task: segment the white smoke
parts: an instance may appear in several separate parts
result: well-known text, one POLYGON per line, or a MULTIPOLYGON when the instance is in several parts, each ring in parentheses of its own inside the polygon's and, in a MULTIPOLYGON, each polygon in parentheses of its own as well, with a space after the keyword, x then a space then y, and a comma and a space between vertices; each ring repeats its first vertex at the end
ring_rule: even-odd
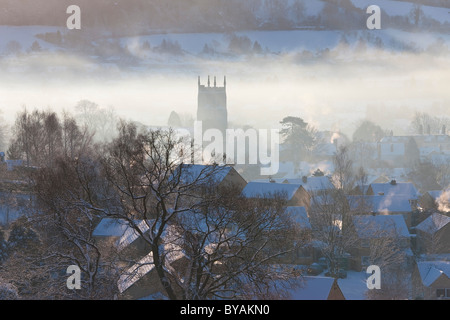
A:
POLYGON ((450 212, 450 186, 446 188, 442 193, 436 200, 436 204, 438 208, 439 211, 444 212, 450 212))

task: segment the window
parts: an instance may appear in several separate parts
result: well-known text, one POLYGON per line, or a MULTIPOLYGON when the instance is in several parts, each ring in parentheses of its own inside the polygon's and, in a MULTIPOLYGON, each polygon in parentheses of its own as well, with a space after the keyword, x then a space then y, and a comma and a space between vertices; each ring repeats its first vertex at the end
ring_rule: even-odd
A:
POLYGON ((437 289, 436 292, 436 297, 439 298, 450 298, 450 288, 443 288, 441 289, 437 289))

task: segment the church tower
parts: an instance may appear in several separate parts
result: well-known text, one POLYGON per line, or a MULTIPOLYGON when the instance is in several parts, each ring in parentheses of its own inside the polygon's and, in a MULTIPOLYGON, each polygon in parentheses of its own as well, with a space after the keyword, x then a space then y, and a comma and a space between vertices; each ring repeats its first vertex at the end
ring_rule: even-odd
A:
POLYGON ((199 76, 198 81, 198 98, 197 121, 202 121, 203 131, 210 129, 219 129, 224 135, 228 126, 227 104, 226 85, 226 76, 224 79, 223 87, 217 86, 216 76, 214 77, 214 81, 212 85, 211 83, 209 75, 207 85, 202 85, 199 76))

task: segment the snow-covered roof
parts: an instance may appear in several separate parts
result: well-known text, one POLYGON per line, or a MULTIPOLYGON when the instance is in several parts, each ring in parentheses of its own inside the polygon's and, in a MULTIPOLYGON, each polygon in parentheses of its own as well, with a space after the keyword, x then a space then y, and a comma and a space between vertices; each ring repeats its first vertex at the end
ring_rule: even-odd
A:
POLYGON ((335 279, 330 277, 314 276, 304 276, 303 279, 304 280, 301 286, 290 291, 291 297, 289 297, 293 300, 327 300, 329 296, 330 292, 335 281, 335 279))
POLYGON ((439 213, 433 213, 427 218, 415 227, 417 229, 427 233, 432 234, 436 232, 445 226, 449 223, 450 223, 450 217, 444 215, 439 213))
MULTIPOLYGON (((153 254, 154 253, 150 252, 127 270, 120 276, 117 284, 120 292, 122 293, 129 288, 144 276, 153 270, 154 266, 153 259, 153 254)), ((184 256, 184 252, 179 245, 178 240, 179 236, 175 228, 169 226, 165 232, 162 237, 164 242, 163 248, 165 255, 165 268, 171 270, 171 264, 184 256)))
POLYGON ((413 183, 409 182, 390 182, 386 183, 373 183, 369 186, 372 190, 374 195, 402 195, 407 196, 411 199, 417 199, 420 195, 413 183))
POLYGON ((380 143, 404 143, 408 142, 411 138, 411 136, 384 136, 380 141, 380 143))
POLYGON ((93 231, 93 236, 100 237, 119 237, 123 236, 125 232, 128 228, 128 224, 125 220, 112 218, 103 218, 93 231))
MULTIPOLYGON (((138 232, 132 227, 128 226, 128 227, 118 241, 117 246, 118 244, 118 249, 121 250, 128 246, 128 245, 132 243, 140 236, 138 232)), ((147 232, 149 229, 149 225, 153 222, 149 221, 141 220, 143 221, 135 222, 140 231, 143 233, 147 232)))
POLYGON ((154 268, 153 257, 151 252, 140 260, 126 271, 123 275, 121 275, 118 281, 118 290, 122 293, 154 268))
MULTIPOLYGON (((117 237, 118 239, 116 243, 118 249, 121 250, 123 249, 136 240, 139 236, 138 232, 132 227, 131 227, 127 221, 123 219, 109 218, 103 218, 94 230, 93 232, 93 236, 98 237, 117 237)), ((146 232, 149 230, 149 226, 152 222, 148 220, 135 220, 134 222, 144 234, 146 232)))
POLYGON ((302 186, 303 188, 309 192, 312 192, 324 190, 334 189, 334 186, 328 176, 311 176, 304 179, 286 179, 282 182, 284 183, 293 184, 297 184, 302 186))
POLYGON ((409 197, 405 196, 385 196, 376 195, 372 196, 362 195, 355 195, 351 196, 347 196, 347 197, 351 210, 364 210, 369 212, 384 213, 386 214, 391 213, 398 213, 411 212, 412 208, 409 197))
POLYGON ((286 199, 288 200, 292 199, 301 186, 297 185, 278 183, 253 182, 249 182, 245 187, 242 192, 242 196, 249 198, 269 197, 273 197, 277 194, 283 195, 284 194, 286 195, 286 199))
POLYGON ((257 179, 251 180, 251 182, 255 182, 268 183, 276 182, 277 183, 282 183, 287 179, 283 178, 265 178, 263 179, 257 179))
MULTIPOLYGON (((210 165, 188 164, 183 164, 181 170, 181 176, 180 178, 182 182, 188 184, 197 181, 200 183, 211 183, 209 182, 220 183, 226 177, 232 168, 233 167, 228 166, 210 165)), ((179 166, 176 170, 180 170, 179 166)))
POLYGON ((311 229, 311 225, 308 216, 307 212, 305 207, 301 206, 290 206, 285 208, 286 212, 288 212, 291 216, 295 222, 299 224, 301 228, 307 229, 311 229))
POLYGON ((433 284, 436 280, 444 274, 450 278, 450 261, 421 261, 417 263, 417 264, 420 275, 423 285, 428 287, 433 284))
POLYGON ((430 190, 432 191, 427 191, 428 194, 435 200, 436 200, 443 194, 443 190, 430 190))
POLYGON ((372 238, 379 238, 396 236, 401 237, 409 237, 410 235, 405 221, 403 215, 358 215, 353 217, 353 222, 354 226, 359 238, 365 239, 372 238))

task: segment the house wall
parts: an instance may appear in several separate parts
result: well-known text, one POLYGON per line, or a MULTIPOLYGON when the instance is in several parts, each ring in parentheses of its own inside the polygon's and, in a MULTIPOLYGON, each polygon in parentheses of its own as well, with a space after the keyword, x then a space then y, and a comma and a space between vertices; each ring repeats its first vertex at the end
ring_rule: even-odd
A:
POLYGON ((421 207, 424 209, 434 209, 436 208, 436 204, 434 198, 428 193, 426 193, 420 197, 419 202, 420 207, 421 207))
POLYGON ((435 254, 450 253, 450 224, 446 225, 432 235, 421 230, 417 229, 416 233, 417 237, 416 244, 418 252, 423 253, 431 254, 435 254))
POLYGON ((428 287, 423 285, 423 283, 421 280, 419 272, 416 267, 413 273, 412 278, 412 298, 415 299, 433 300, 437 300, 436 290, 445 288, 450 289, 450 279, 444 274, 439 277, 433 284, 428 287))
POLYGON ((233 168, 231 168, 231 169, 227 175, 222 181, 219 185, 218 188, 226 188, 230 187, 237 188, 239 192, 243 192, 242 191, 245 187, 247 185, 247 181, 233 168))
POLYGON ((302 206, 306 208, 307 212, 309 212, 310 206, 310 196, 309 194, 304 188, 300 187, 293 197, 288 201, 287 206, 302 206))
POLYGON ((331 289, 327 300, 346 300, 337 282, 337 279, 335 279, 331 289))

